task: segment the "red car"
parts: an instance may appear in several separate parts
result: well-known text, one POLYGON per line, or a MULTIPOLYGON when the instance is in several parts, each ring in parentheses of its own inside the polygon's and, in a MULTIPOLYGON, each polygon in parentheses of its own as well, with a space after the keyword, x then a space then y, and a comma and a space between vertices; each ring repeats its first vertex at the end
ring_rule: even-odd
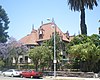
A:
POLYGON ((39 78, 43 76, 42 72, 37 72, 33 70, 29 70, 25 71, 21 71, 23 72, 19 75, 22 77, 27 77, 34 78, 32 77, 39 78))

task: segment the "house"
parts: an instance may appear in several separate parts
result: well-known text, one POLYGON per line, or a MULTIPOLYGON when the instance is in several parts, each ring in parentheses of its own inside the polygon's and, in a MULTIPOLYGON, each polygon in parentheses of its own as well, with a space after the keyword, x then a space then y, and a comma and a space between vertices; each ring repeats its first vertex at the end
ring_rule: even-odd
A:
MULTIPOLYGON (((54 34, 54 30, 59 34, 62 40, 63 41, 67 43, 69 43, 70 42, 72 38, 70 38, 68 31, 67 33, 63 33, 58 27, 57 25, 52 22, 44 24, 43 24, 37 29, 39 30, 35 30, 33 26, 31 33, 27 35, 19 40, 22 44, 27 45, 27 47, 31 48, 35 48, 33 47, 38 46, 42 44, 42 42, 47 40, 51 39, 52 35, 54 34)), ((29 60, 28 62, 30 63, 30 61, 32 61, 27 58, 27 60, 29 60)))
MULTIPOLYGON (((47 24, 42 24, 38 30, 35 30, 33 27, 31 33, 24 37, 19 40, 20 42, 28 46, 35 46, 40 45, 40 42, 42 42, 46 40, 49 40, 53 34, 54 32, 54 27, 51 26, 55 23, 45 23, 47 24)), ((70 42, 69 36, 68 36, 66 32, 66 34, 61 31, 58 27, 59 26, 55 25, 56 31, 57 33, 58 31, 58 33, 62 38, 63 41, 70 42)))

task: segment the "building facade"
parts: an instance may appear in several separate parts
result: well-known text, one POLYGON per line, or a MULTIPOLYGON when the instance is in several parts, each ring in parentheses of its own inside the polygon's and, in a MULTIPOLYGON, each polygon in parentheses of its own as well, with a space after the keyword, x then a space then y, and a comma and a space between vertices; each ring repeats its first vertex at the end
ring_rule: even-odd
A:
MULTIPOLYGON (((34 29, 34 26, 32 29, 31 33, 27 35, 19 40, 22 44, 27 45, 28 48, 33 48, 42 44, 43 41, 50 40, 54 33, 54 27, 51 25, 55 25, 55 30, 60 36, 62 41, 67 42, 65 43, 69 43, 71 41, 72 37, 70 37, 68 32, 64 33, 60 30, 58 26, 52 22, 50 23, 43 24, 37 29, 39 30, 34 29)), ((26 58, 22 59, 24 57, 21 57, 19 58, 19 63, 21 63, 21 60, 20 59, 25 60, 25 59, 26 58)), ((31 61, 28 57, 27 59, 28 61, 26 62, 30 63, 31 61)))

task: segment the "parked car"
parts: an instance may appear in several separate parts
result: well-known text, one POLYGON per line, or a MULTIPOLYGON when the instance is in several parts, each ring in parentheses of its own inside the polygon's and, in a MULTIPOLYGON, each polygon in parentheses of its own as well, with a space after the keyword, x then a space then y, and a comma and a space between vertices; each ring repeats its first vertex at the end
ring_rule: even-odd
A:
POLYGON ((10 69, 1 73, 3 74, 1 75, 5 76, 9 76, 13 77, 16 76, 20 76, 21 73, 22 72, 16 69, 10 69))
POLYGON ((0 71, 0 76, 2 73, 2 71, 0 71))
POLYGON ((100 79, 100 72, 98 72, 98 76, 100 79))
POLYGON ((43 73, 41 72, 37 72, 33 70, 28 70, 26 71, 21 71, 23 72, 19 75, 22 77, 26 77, 33 78, 34 77, 35 78, 39 78, 43 76, 43 73))

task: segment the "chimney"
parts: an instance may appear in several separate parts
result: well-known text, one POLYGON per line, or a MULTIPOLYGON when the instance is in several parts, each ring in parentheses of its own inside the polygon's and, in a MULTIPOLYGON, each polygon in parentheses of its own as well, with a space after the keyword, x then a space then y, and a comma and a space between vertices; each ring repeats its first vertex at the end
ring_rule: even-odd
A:
POLYGON ((34 24, 32 24, 32 30, 34 30, 34 24))
POLYGON ((41 25, 43 25, 43 21, 41 21, 41 25))

